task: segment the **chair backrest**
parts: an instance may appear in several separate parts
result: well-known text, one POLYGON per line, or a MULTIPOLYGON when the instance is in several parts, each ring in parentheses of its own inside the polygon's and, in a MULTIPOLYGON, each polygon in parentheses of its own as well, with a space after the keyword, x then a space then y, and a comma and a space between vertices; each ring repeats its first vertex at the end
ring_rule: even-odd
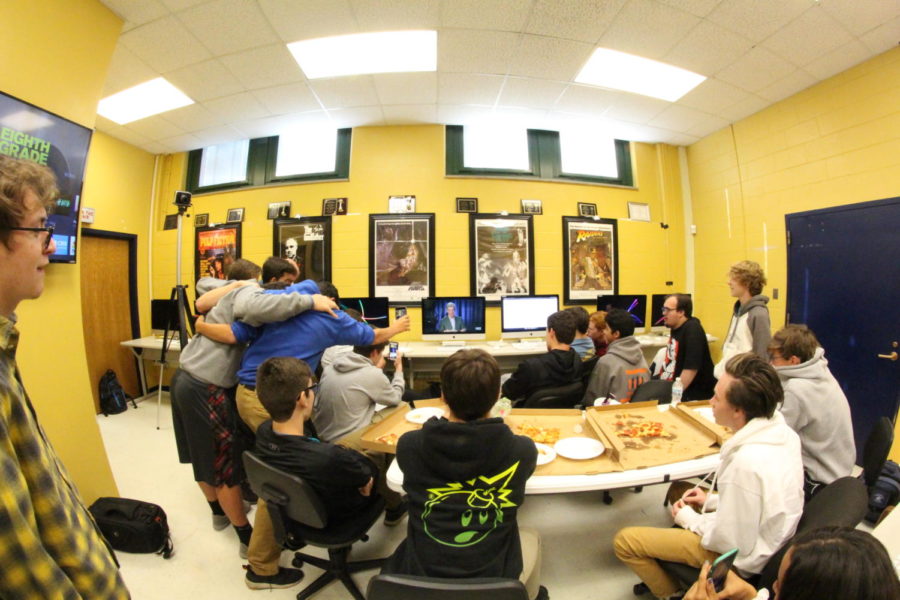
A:
POLYGON ((581 369, 582 376, 581 378, 582 384, 586 390, 591 376, 596 365, 599 360, 600 356, 594 356, 581 362, 581 369))
POLYGON ((648 380, 637 387, 633 393, 630 400, 632 402, 637 402, 653 400, 658 400, 659 404, 667 404, 671 402, 672 390, 672 382, 664 380, 648 380))
POLYGON ((253 490, 269 504, 280 506, 285 517, 309 527, 321 529, 327 526, 327 513, 323 503, 313 488, 300 477, 287 473, 264 462, 250 451, 244 451, 243 462, 248 479, 253 490))
POLYGON ((873 487, 888 457, 893 441, 893 426, 889 418, 883 417, 876 422, 866 441, 863 453, 863 476, 867 487, 873 487))
POLYGON ((770 589, 776 579, 781 561, 793 539, 804 533, 828 526, 839 526, 854 527, 860 523, 867 512, 868 502, 868 495, 865 485, 859 479, 847 476, 836 480, 822 488, 805 506, 794 537, 769 559, 760 576, 759 585, 770 589))
POLYGON ((462 579, 451 579, 401 575, 377 575, 370 580, 366 596, 367 600, 528 600, 528 594, 524 585, 518 580, 497 578, 462 579))
POLYGON ((525 408, 572 408, 581 403, 583 397, 584 391, 581 381, 576 381, 564 386, 544 388, 538 390, 532 393, 526 400, 523 406, 525 408))

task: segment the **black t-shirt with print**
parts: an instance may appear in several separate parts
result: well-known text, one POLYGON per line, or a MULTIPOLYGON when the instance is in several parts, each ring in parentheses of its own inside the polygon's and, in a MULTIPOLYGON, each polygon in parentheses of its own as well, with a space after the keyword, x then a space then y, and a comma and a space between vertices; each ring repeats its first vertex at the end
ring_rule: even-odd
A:
POLYGON ((683 395, 683 400, 707 400, 713 396, 716 379, 713 374, 714 368, 705 332, 699 320, 695 317, 691 317, 681 327, 672 330, 667 347, 663 372, 660 378, 672 381, 681 374, 684 369, 697 370, 697 374, 690 386, 685 389, 683 395))

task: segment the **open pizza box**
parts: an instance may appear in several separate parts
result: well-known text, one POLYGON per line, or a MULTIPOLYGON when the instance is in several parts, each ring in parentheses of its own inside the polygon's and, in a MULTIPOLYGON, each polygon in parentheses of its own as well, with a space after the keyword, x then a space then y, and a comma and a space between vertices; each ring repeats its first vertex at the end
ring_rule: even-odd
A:
POLYGON ((697 400, 695 401, 685 401, 678 404, 677 409, 684 412, 688 416, 696 421, 702 426, 707 428, 715 434, 718 446, 720 446, 734 434, 731 430, 714 422, 711 406, 709 400, 697 400))
POLYGON ((585 412, 587 421, 595 431, 609 441, 610 455, 626 470, 644 468, 699 458, 718 452, 720 435, 713 429, 715 425, 704 418, 690 413, 690 407, 684 409, 659 406, 655 401, 608 406, 590 407, 585 412))
MULTIPOLYGON (((408 421, 405 416, 411 411, 409 404, 403 402, 395 409, 385 409, 390 415, 380 421, 370 425, 360 438, 360 443, 365 449, 392 454, 396 454, 396 440, 407 432, 421 429, 422 425, 408 421)), ((415 408, 434 407, 446 409, 446 405, 438 398, 426 400, 415 400, 415 408)))

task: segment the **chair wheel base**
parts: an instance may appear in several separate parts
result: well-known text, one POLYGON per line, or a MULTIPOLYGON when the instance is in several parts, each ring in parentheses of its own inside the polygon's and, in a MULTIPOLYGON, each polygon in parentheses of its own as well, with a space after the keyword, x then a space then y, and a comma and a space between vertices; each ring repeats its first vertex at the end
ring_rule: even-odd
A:
POLYGON ((633 585, 633 594, 636 596, 640 596, 649 593, 649 587, 643 582, 633 585))
POLYGON ((611 495, 608 491, 604 491, 603 498, 603 503, 607 505, 611 505, 613 503, 613 499, 611 495))
POLYGON ((292 561, 291 565, 295 568, 302 568, 304 564, 304 560, 303 559, 299 557, 295 557, 292 561))

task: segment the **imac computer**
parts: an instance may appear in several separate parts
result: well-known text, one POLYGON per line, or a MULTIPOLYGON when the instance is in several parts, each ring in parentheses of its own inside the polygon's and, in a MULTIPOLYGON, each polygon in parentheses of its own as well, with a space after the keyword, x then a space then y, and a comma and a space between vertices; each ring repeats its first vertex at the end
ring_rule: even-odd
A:
POLYGON ((647 325, 646 321, 647 315, 647 297, 645 293, 644 295, 602 295, 597 297, 597 310, 608 311, 613 308, 625 310, 630 314, 635 323, 635 327, 636 331, 643 330, 647 325))
POLYGON ((485 319, 485 299, 481 297, 430 297, 421 299, 422 321, 422 340, 441 340, 449 345, 462 345, 455 342, 467 340, 484 340, 486 336, 485 319))
POLYGON ((360 313, 363 321, 375 328, 386 328, 390 326, 389 313, 389 298, 383 297, 361 298, 363 297, 347 298, 341 297, 338 303, 341 310, 352 309, 360 313))
POLYGON ((652 332, 665 333, 666 328, 664 316, 662 312, 662 308, 666 298, 674 293, 656 294, 651 295, 651 310, 649 323, 652 332))
POLYGON ((557 295, 539 295, 535 296, 502 296, 501 301, 501 338, 543 338, 546 334, 548 317, 559 310, 559 299, 557 295))

